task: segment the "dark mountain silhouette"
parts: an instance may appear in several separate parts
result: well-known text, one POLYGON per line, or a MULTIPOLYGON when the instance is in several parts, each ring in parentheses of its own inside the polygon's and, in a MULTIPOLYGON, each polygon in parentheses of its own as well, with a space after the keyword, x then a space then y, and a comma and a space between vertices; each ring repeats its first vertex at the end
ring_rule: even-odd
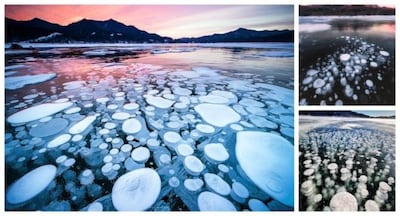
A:
POLYGON ((299 16, 326 16, 339 15, 337 16, 344 15, 352 16, 359 15, 395 15, 395 9, 386 7, 380 7, 376 5, 309 5, 305 6, 301 5, 299 7, 299 16))
POLYGON ((184 38, 176 40, 179 42, 190 42, 203 43, 226 42, 293 42, 294 31, 288 30, 276 30, 268 31, 270 30, 258 31, 241 28, 237 29, 237 30, 229 32, 222 34, 216 34, 194 38, 184 38))
POLYGON ((93 42, 102 43, 169 43, 173 42, 178 43, 203 43, 226 42, 293 42, 294 30, 271 30, 258 31, 241 28, 222 34, 216 34, 194 38, 183 38, 174 40, 169 37, 164 37, 157 34, 147 32, 139 29, 132 25, 128 26, 112 19, 104 21, 99 21, 84 19, 66 26, 57 25, 37 18, 27 21, 17 21, 12 19, 6 18, 5 23, 6 43, 23 41, 51 43, 57 42, 62 43, 82 42, 87 43, 93 42))

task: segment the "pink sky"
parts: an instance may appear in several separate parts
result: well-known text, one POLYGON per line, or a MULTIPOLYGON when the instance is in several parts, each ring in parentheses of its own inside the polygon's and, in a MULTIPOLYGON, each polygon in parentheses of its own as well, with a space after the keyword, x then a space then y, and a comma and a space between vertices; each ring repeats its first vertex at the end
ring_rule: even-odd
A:
POLYGON ((293 29, 293 6, 289 5, 185 5, 121 5, 5 5, 5 16, 17 20, 29 20, 36 17, 54 23, 65 25, 78 21, 84 18, 98 20, 106 20, 111 18, 127 25, 133 25, 140 29, 165 36, 169 36, 174 38, 185 37, 193 37, 216 33, 224 33, 241 27, 258 30, 293 29))

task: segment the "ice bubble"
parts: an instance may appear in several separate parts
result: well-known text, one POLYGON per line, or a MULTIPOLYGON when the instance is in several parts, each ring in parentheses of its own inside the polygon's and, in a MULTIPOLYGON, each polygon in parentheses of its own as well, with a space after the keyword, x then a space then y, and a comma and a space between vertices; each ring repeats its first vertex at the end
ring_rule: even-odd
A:
POLYGON ((308 76, 313 76, 319 73, 320 72, 314 69, 311 69, 306 72, 308 76))
POLYGON ((130 116, 130 114, 125 112, 115 112, 112 116, 113 119, 116 120, 122 121, 127 120, 130 116))
POLYGON ((199 101, 202 103, 221 104, 229 104, 229 100, 226 98, 221 96, 215 95, 207 95, 205 96, 201 96, 199 97, 199 101))
POLYGON ((177 155, 184 156, 182 157, 188 156, 194 153, 194 151, 190 145, 186 144, 179 144, 177 147, 176 152, 179 154, 177 155))
POLYGON ((304 80, 303 78, 302 84, 304 85, 308 85, 309 84, 314 80, 313 77, 309 76, 307 76, 304 80))
POLYGON ((352 88, 348 85, 347 84, 344 90, 345 95, 348 97, 352 97, 353 95, 353 88, 352 88))
POLYGON ((184 166, 187 172, 192 175, 196 176, 200 174, 205 168, 205 166, 197 157, 190 155, 191 156, 186 156, 184 160, 184 166))
POLYGON ((70 108, 64 111, 65 114, 72 114, 77 113, 81 111, 81 108, 79 107, 73 107, 71 108, 70 108))
POLYGON ((174 94, 182 96, 188 96, 192 94, 192 91, 188 89, 179 87, 177 87, 172 90, 174 94))
POLYGON ((110 99, 106 97, 100 97, 102 98, 98 98, 97 97, 96 102, 102 104, 106 104, 110 99))
POLYGON ((346 54, 341 54, 339 58, 340 58, 340 61, 345 62, 349 61, 351 57, 349 54, 345 53, 346 54))
POLYGON ((197 192, 198 191, 203 187, 204 183, 201 179, 197 178, 193 179, 185 179, 184 183, 184 187, 189 191, 193 192, 197 192))
POLYGON ((366 80, 365 84, 370 88, 372 88, 374 85, 374 83, 370 80, 366 80))
POLYGON ((139 107, 140 106, 136 103, 127 103, 129 104, 126 104, 122 107, 126 110, 129 111, 136 111, 139 107))
POLYGON ((166 132, 163 136, 163 139, 166 144, 172 147, 175 147, 182 139, 182 137, 177 132, 171 131, 166 132))
POLYGON ((351 194, 347 192, 339 192, 332 197, 330 201, 330 207, 332 211, 357 211, 358 209, 358 204, 356 198, 351 194))
POLYGON ((380 211, 379 205, 378 205, 376 201, 372 200, 367 200, 365 203, 365 210, 368 211, 380 211))
POLYGON ((211 92, 210 91, 209 95, 215 95, 223 97, 227 99, 228 99, 230 105, 231 104, 236 103, 238 100, 237 96, 231 92, 227 91, 217 90, 215 90, 211 92))
POLYGON ((229 124, 240 121, 240 115, 236 113, 233 109, 228 106, 224 105, 216 104, 199 104, 194 107, 195 111, 208 123, 214 126, 219 127, 224 127, 229 124))
POLYGON ((7 189, 6 198, 7 202, 13 205, 21 204, 33 198, 45 190, 55 177, 57 168, 53 165, 43 165, 29 172, 20 178, 16 181, 7 189))
POLYGON ((124 121, 122 125, 122 129, 125 133, 129 134, 133 134, 137 133, 142 129, 142 125, 141 125, 140 121, 134 118, 132 118, 124 121))
POLYGON ((204 151, 207 159, 211 162, 216 163, 221 163, 225 161, 229 158, 229 155, 223 144, 219 143, 209 143, 211 144, 207 144, 204 148, 204 151))
POLYGON ((376 62, 370 62, 370 66, 375 68, 379 66, 378 65, 376 62))
POLYGON ((325 81, 322 79, 319 78, 317 79, 313 82, 313 88, 317 89, 320 88, 325 85, 325 81))
POLYGON ((152 169, 148 168, 143 168, 134 170, 127 173, 118 178, 113 187, 111 196, 114 207, 119 211, 143 211, 149 209, 155 202, 157 200, 161 190, 161 181, 160 177, 157 172, 152 169))
POLYGON ((99 202, 93 202, 95 203, 91 203, 88 207, 87 211, 103 211, 103 205, 99 202))
POLYGON ((210 125, 204 124, 197 124, 196 127, 197 130, 202 133, 206 135, 210 135, 214 133, 215 133, 215 128, 210 125))
POLYGON ((252 211, 270 211, 270 209, 261 201, 257 199, 251 199, 248 201, 249 209, 252 211))
POLYGON ((92 115, 94 116, 88 116, 86 117, 82 120, 77 123, 76 123, 69 129, 69 133, 74 134, 79 134, 85 131, 88 127, 92 125, 92 123, 96 120, 96 116, 92 115))
POLYGON ((211 192, 206 191, 201 193, 198 197, 197 201, 200 211, 236 211, 236 209, 234 205, 227 199, 221 196, 211 192))
POLYGON ((386 57, 390 55, 389 52, 382 50, 378 52, 381 54, 381 55, 386 57))
POLYGON ((219 176, 215 174, 211 173, 207 173, 205 174, 204 175, 204 180, 208 188, 209 188, 214 192, 224 196, 229 195, 231 191, 231 189, 228 183, 225 181, 219 176))
POLYGON ((65 129, 68 125, 68 121, 64 119, 60 118, 54 118, 56 119, 51 119, 51 120, 45 123, 40 124, 37 126, 30 129, 29 132, 30 135, 36 137, 45 137, 54 135, 59 133, 65 129))
POLYGON ((148 104, 161 109, 167 109, 171 107, 174 103, 175 102, 161 97, 149 96, 148 95, 145 99, 148 104))
POLYGON ((13 114, 7 118, 7 121, 12 124, 18 124, 25 123, 41 119, 42 118, 52 115, 61 111, 73 105, 74 104, 70 102, 66 102, 64 103, 46 103, 38 105, 25 109, 13 114))
POLYGON ((5 89, 11 90, 15 90, 24 87, 25 85, 34 84, 35 84, 47 81, 56 77, 56 74, 54 73, 50 73, 48 74, 29 75, 21 76, 5 77, 4 81, 5 87, 5 89))
POLYGON ((240 203, 244 203, 249 196, 250 195, 248 189, 242 184, 238 182, 234 182, 232 185, 231 196, 234 200, 240 203))
POLYGON ((112 130, 112 129, 116 128, 117 125, 115 123, 111 122, 107 122, 104 126, 106 129, 112 130))
POLYGON ((293 145, 288 141, 280 136, 272 133, 251 131, 242 131, 237 133, 236 138, 236 150, 235 148, 236 157, 241 167, 246 174, 257 186, 279 202, 289 206, 294 206, 294 172, 293 145), (281 159, 285 157, 285 161, 281 159))
POLYGON ((69 134, 64 134, 57 136, 57 137, 50 141, 47 145, 48 148, 53 148, 57 147, 66 143, 70 140, 72 136, 69 134))
POLYGON ((131 157, 135 162, 140 163, 145 163, 150 157, 150 150, 145 147, 139 147, 135 149, 134 149, 131 154, 131 157))

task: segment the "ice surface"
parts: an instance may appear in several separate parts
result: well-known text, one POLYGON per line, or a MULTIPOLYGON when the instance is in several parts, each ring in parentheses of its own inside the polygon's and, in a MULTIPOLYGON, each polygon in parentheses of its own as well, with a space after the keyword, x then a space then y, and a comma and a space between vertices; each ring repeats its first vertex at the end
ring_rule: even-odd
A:
POLYGON ((201 193, 198 197, 197 201, 200 211, 236 211, 236 209, 234 205, 227 199, 221 196, 211 192, 206 191, 201 193))
POLYGON ((161 190, 161 181, 160 177, 157 172, 152 169, 148 168, 141 168, 127 173, 118 178, 113 187, 111 196, 114 207, 119 211, 143 211, 149 209, 155 202, 157 200, 161 190))
POLYGON ((216 193, 221 195, 226 196, 230 194, 231 190, 231 188, 227 182, 225 181, 219 176, 215 174, 211 173, 205 173, 204 176, 204 180, 208 188, 209 188, 216 193))
POLYGON ((49 116, 59 112, 73 105, 74 104, 70 102, 67 102, 63 103, 46 103, 38 105, 25 109, 13 114, 7 118, 8 123, 17 124, 25 123, 33 121, 38 120, 47 116, 49 116))
POLYGON ((235 151, 237 159, 241 167, 249 178, 261 189, 278 201, 289 206, 294 206, 294 169, 293 165, 294 161, 293 154, 293 145, 285 139, 273 133, 249 131, 242 131, 237 133, 236 147, 235 151))
POLYGON ((18 89, 30 84, 35 84, 47 81, 56 77, 56 74, 54 73, 50 73, 48 74, 28 75, 23 76, 5 77, 5 88, 9 90, 13 90, 18 89))
POLYGON ((88 116, 86 117, 82 120, 77 123, 76 123, 69 129, 69 133, 74 134, 79 134, 85 131, 88 127, 92 125, 92 123, 96 120, 96 116, 92 115, 94 116, 88 116))
POLYGON ((6 198, 7 202, 11 204, 21 204, 33 198, 39 194, 46 189, 48 185, 52 182, 56 175, 57 168, 53 165, 43 165, 29 172, 20 178, 16 181, 7 189, 6 198))
POLYGON ((240 121, 240 115, 236 113, 233 109, 228 106, 224 105, 216 104, 199 104, 194 107, 195 111, 208 123, 214 126, 219 127, 224 127, 229 124, 240 121))

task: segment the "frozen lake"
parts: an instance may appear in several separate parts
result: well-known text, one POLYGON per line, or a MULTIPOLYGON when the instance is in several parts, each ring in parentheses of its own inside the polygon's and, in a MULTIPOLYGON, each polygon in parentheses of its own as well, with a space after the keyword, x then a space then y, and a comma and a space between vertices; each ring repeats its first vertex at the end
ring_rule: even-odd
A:
POLYGON ((329 117, 299 115, 299 177, 300 211, 395 211, 395 200, 395 119, 337 117, 339 116, 329 117))
POLYGON ((6 117, 5 140, 6 178, 6 210, 101 210, 200 211, 215 210, 238 211, 248 209, 254 211, 283 210, 293 210, 293 124, 293 43, 239 43, 235 44, 149 44, 145 45, 111 44, 22 44, 32 49, 11 50, 6 48, 5 89, 5 109, 6 117), (267 158, 250 152, 261 152, 272 155, 267 158), (247 147, 249 142, 254 143, 253 147, 247 147))
POLYGON ((299 81, 299 96, 301 105, 311 104, 316 105, 371 104, 394 104, 395 94, 395 20, 394 16, 312 16, 299 18, 299 55, 299 64, 300 68, 299 81))

